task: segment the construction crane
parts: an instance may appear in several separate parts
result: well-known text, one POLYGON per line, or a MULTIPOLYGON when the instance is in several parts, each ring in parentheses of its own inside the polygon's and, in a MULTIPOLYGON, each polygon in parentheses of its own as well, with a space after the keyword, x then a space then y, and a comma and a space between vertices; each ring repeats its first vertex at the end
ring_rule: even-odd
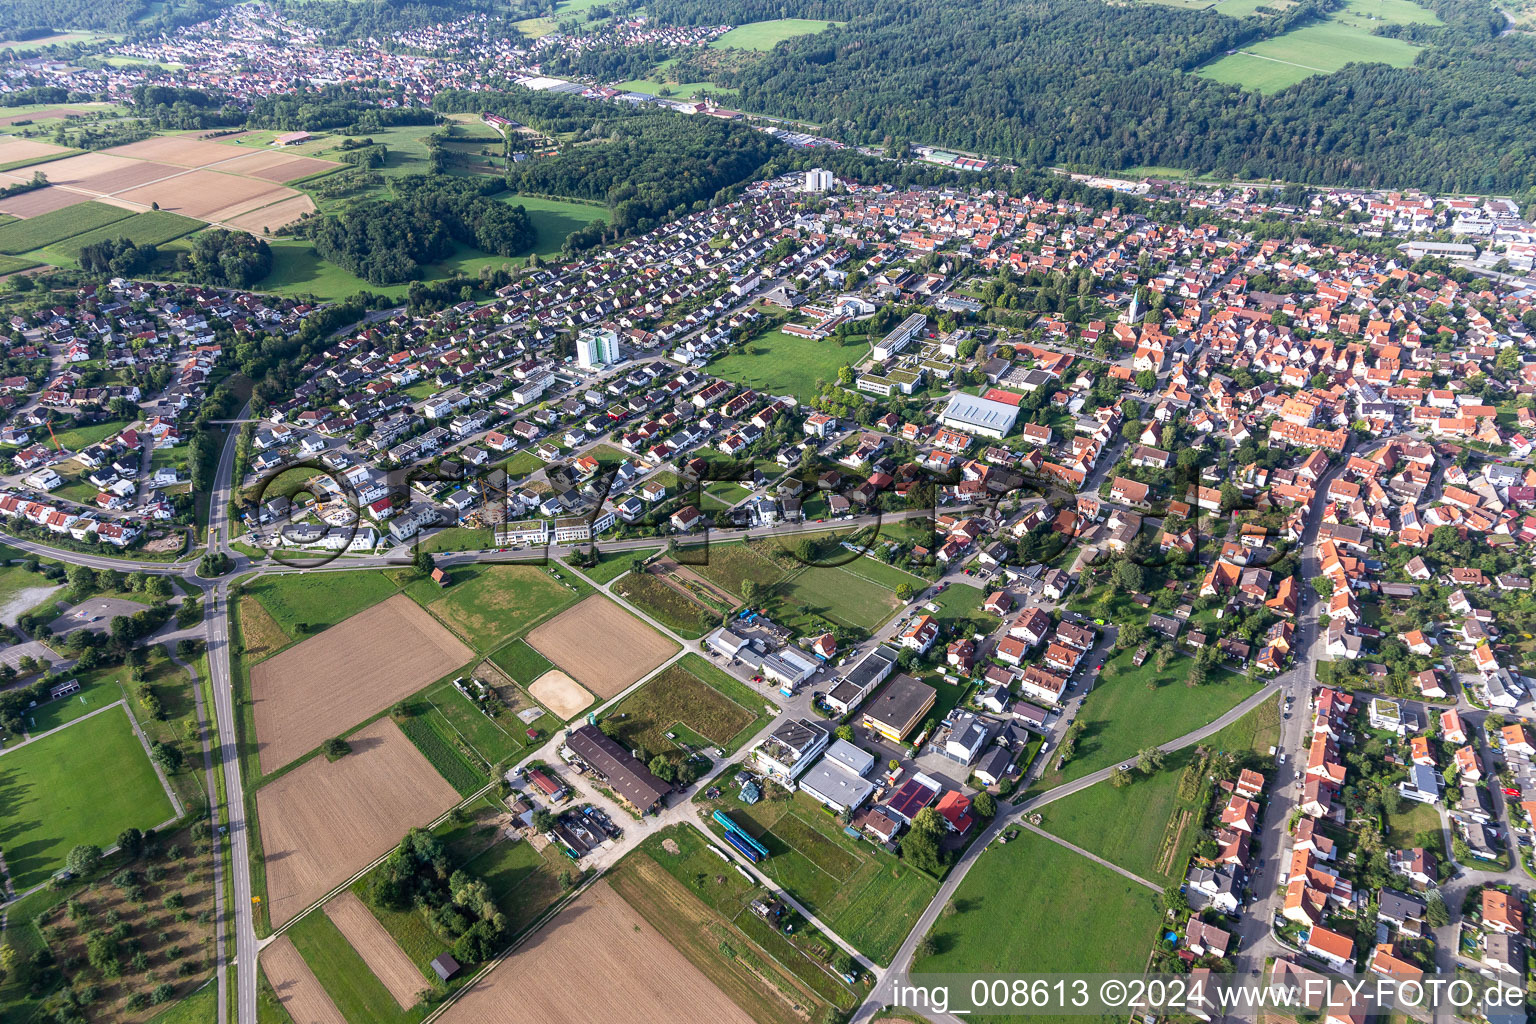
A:
POLYGON ((50 417, 50 419, 45 422, 51 439, 55 445, 58 452, 63 453, 62 443, 58 442, 53 430, 50 417))

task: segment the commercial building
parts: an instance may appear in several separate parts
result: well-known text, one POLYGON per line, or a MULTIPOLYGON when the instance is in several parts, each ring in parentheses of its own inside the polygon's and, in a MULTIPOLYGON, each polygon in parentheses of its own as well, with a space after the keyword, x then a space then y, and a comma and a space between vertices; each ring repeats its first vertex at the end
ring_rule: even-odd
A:
POLYGON ((759 767, 768 775, 785 784, 793 783, 828 746, 831 732, 830 725, 805 719, 784 721, 755 750, 759 767))
POLYGON ((958 392, 952 395, 939 420, 942 425, 999 439, 1006 437, 1011 433, 1018 414, 1018 409, 1008 404, 958 392))
POLYGON ((900 674, 890 681, 881 692, 874 697, 864 711, 862 724, 897 742, 901 742, 922 719, 936 702, 936 691, 930 686, 906 674, 900 674))
POLYGON ((828 704, 837 714, 845 714, 857 707, 877 686, 889 676, 897 662, 897 650, 887 645, 880 645, 873 649, 848 672, 843 680, 833 687, 826 698, 828 704))
POLYGON ((566 738, 566 745, 573 754, 578 757, 604 778, 616 793, 642 813, 648 813, 658 809, 662 800, 671 790, 671 786, 653 775, 648 768, 596 726, 589 724, 568 732, 566 738))

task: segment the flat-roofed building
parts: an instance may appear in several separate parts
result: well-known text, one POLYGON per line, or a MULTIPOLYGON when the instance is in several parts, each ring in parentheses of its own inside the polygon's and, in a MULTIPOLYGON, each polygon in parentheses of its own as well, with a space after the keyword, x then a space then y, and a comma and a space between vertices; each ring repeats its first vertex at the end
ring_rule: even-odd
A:
POLYGON ((862 720, 864 725, 897 742, 901 742, 922 719, 937 701, 934 688, 906 674, 900 674, 891 680, 865 707, 862 720))
POLYGON ((1011 433, 1019 412, 1018 407, 963 393, 954 393, 938 419, 943 426, 1000 439, 1011 433))

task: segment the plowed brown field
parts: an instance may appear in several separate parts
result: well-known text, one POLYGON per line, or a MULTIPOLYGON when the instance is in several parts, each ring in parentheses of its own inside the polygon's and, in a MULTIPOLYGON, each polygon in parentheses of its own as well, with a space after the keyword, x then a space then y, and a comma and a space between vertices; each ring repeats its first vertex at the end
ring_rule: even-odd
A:
POLYGON ((606 597, 594 595, 529 633, 526 641, 591 692, 604 699, 613 697, 657 668, 678 649, 676 644, 606 597))

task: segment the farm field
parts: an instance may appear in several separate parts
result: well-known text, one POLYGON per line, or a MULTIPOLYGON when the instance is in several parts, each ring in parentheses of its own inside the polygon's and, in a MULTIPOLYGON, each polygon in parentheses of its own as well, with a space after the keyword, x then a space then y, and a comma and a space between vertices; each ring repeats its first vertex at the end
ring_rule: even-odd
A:
POLYGON ((132 211, 96 202, 85 202, 42 213, 25 220, 0 225, 0 253, 15 255, 65 240, 74 236, 132 217, 132 211))
POLYGON ((615 696, 659 666, 677 650, 676 644, 606 597, 594 595, 533 630, 527 637, 529 644, 597 696, 605 699, 615 696), (605 638, 601 646, 591 643, 593 637, 605 638))
MULTIPOLYGON (((877 963, 888 964, 920 913, 938 890, 936 880, 863 841, 850 838, 842 830, 842 824, 803 792, 787 795, 776 789, 772 795, 749 807, 729 794, 707 806, 724 810, 770 850, 770 856, 757 866, 805 904, 810 911, 877 963)), ((710 821, 710 830, 720 832, 719 826, 710 821)))
POLYGON ((244 593, 258 601, 290 639, 306 633, 314 633, 334 625, 394 595, 398 591, 395 585, 383 572, 370 570, 341 573, 265 576, 245 584, 244 593))
POLYGON ((832 23, 826 21, 792 18, 785 18, 740 25, 713 41, 710 46, 717 49, 734 48, 767 51, 783 40, 803 35, 816 34, 827 30, 832 23))
POLYGON ((689 1018, 725 1024, 753 1024, 753 1019, 738 1007, 696 967, 690 963, 604 881, 599 881, 487 976, 467 990, 442 1016, 443 1024, 587 1024, 595 1020, 622 1020, 630 1024, 675 1024, 679 1007, 687 1006, 689 1018), (547 980, 567 974, 572 963, 582 963, 583 984, 565 987, 549 985, 547 980), (654 983, 657 978, 668 979, 665 988, 654 983))
POLYGON ((1315 74, 1330 74, 1353 62, 1376 62, 1404 68, 1414 63, 1421 48, 1404 40, 1370 34, 1379 25, 1441 24, 1439 17, 1410 0, 1349 0, 1344 8, 1320 22, 1314 22, 1244 47, 1241 52, 1229 54, 1195 72, 1206 78, 1263 92, 1277 91, 1315 74))
MULTIPOLYGON (((1161 916, 1156 904, 1157 894, 1043 837, 1025 830, 1007 845, 995 844, 980 856, 952 898, 958 913, 939 920, 929 934, 939 952, 913 961, 914 973, 1013 972, 1133 973, 1142 971, 1161 916), (1017 913, 1020 906, 1034 906, 1047 918, 1074 921, 1072 929, 1041 928, 1041 916, 1017 913), (1010 894, 1006 900, 996 898, 1001 891, 1010 894)), ((1016 1018, 972 1015, 967 1020, 1006 1021, 1016 1018)))
POLYGON ((719 620, 710 611, 687 595, 652 574, 636 575, 632 574, 617 580, 612 587, 613 592, 678 634, 689 639, 695 639, 704 635, 719 620))
POLYGON ((832 1008, 847 1011, 859 998, 827 965, 833 946, 816 928, 801 919, 789 935, 772 927, 752 913, 750 902, 762 893, 757 885, 732 872, 720 872, 708 841, 696 828, 673 825, 649 837, 608 875, 609 883, 683 954, 760 1024, 791 1024, 804 1020, 802 1007, 810 1007, 814 1014, 832 1008))
POLYGON ((319 746, 324 740, 342 733, 472 659, 472 652, 404 595, 397 595, 310 639, 264 661, 251 668, 251 690, 258 754, 265 771, 273 771, 319 746))
POLYGON ((416 1004, 429 987, 422 973, 403 952, 400 947, 356 895, 348 890, 325 904, 324 912, 366 965, 396 1000, 402 1010, 416 1004))
POLYGON ((0 164, 12 164, 22 161, 37 160, 69 152, 69 147, 12 136, 0 136, 0 164))
POLYGON ((834 337, 818 341, 795 337, 775 329, 748 342, 742 352, 729 354, 711 363, 709 369, 715 375, 768 393, 793 395, 803 403, 808 403, 818 392, 817 380, 836 381, 839 368, 857 362, 867 354, 868 348, 862 336, 845 347, 834 337))
POLYGON ((605 714, 617 727, 617 737, 626 748, 642 748, 649 755, 673 755, 677 761, 685 751, 665 734, 680 724, 731 754, 768 720, 763 699, 695 654, 668 667, 605 714))
POLYGON ((0 842, 12 883, 17 893, 44 882, 64 865, 66 855, 75 845, 89 843, 105 848, 113 844, 121 831, 129 827, 152 828, 173 817, 173 808, 123 708, 112 708, 42 739, 5 751, 0 757, 0 842), (112 779, 112 786, 101 786, 102 779, 112 779))
POLYGON ((1037 793, 1127 758, 1143 747, 1167 742, 1215 719, 1262 688, 1258 682, 1224 671, 1211 672, 1206 683, 1193 689, 1183 685, 1188 663, 1178 658, 1160 673, 1150 659, 1139 668, 1131 666, 1132 651, 1123 651, 1106 662, 1099 681, 1083 703, 1077 719, 1086 729, 1076 745, 1076 754, 1061 771, 1048 771, 1030 790, 1037 793))
POLYGON ((486 882, 493 900, 508 920, 509 931, 514 934, 523 930, 551 905, 565 889, 559 877, 570 863, 555 845, 549 845, 539 852, 527 840, 500 839, 465 863, 465 869, 486 882))
POLYGON ((459 801, 456 793, 390 719, 381 719, 348 738, 353 752, 333 762, 319 756, 256 791, 262 851, 266 862, 266 903, 273 927, 280 927, 326 892, 395 845, 408 828, 425 824, 459 801))
POLYGON ((497 649, 508 640, 574 603, 586 592, 585 585, 556 580, 541 567, 520 565, 458 566, 448 571, 450 582, 445 590, 428 581, 411 585, 406 591, 456 634, 483 653, 497 649))
POLYGON ((194 231, 202 226, 201 222, 174 214, 161 211, 152 211, 134 215, 108 226, 74 236, 50 247, 48 251, 72 259, 76 258, 85 246, 106 240, 128 239, 139 245, 158 245, 194 231))
POLYGON ((309 1024, 348 1024, 289 937, 280 936, 260 953, 261 967, 279 1002, 291 1021, 309 1024))
POLYGON ((658 82, 647 79, 632 79, 617 84, 612 87, 622 92, 632 92, 655 96, 665 90, 671 98, 684 99, 707 95, 721 97, 734 95, 734 91, 708 81, 688 82, 658 82))
MULTIPOLYGON (((533 706, 521 691, 509 694, 506 687, 497 685, 501 680, 485 677, 493 675, 483 667, 474 674, 494 687, 507 703, 508 707, 494 718, 488 716, 449 681, 425 693, 422 699, 429 703, 446 724, 451 734, 470 747, 477 758, 488 766, 492 766, 523 751, 527 745, 526 726, 515 713, 533 706)), ((547 736, 558 724, 544 715, 531 724, 547 736)))
POLYGON ((60 188, 50 186, 6 197, 0 197, 0 212, 10 217, 28 218, 88 201, 86 196, 60 188))
MULTIPOLYGON (((1180 776, 1194 756, 1194 746, 1169 754, 1162 770, 1150 777, 1137 776, 1135 784, 1118 790, 1106 781, 1041 808, 1045 830, 1160 885, 1181 879, 1199 832, 1200 808, 1198 800, 1182 801, 1178 795, 1180 776), (1174 815, 1188 813, 1187 820, 1175 821, 1174 815)), ((1268 702, 1199 745, 1211 751, 1230 750, 1259 767, 1258 759, 1278 737, 1278 710, 1268 702)))
MULTIPOLYGON (((343 1017, 349 1021, 371 1024, 402 1024, 420 1019, 421 1013, 413 1014, 401 1007, 389 988, 375 975, 368 964, 325 911, 306 914, 285 933, 343 1017)), ((407 962, 406 967, 416 974, 414 967, 407 962)), ((367 908, 358 906, 362 913, 368 915, 367 908)))

